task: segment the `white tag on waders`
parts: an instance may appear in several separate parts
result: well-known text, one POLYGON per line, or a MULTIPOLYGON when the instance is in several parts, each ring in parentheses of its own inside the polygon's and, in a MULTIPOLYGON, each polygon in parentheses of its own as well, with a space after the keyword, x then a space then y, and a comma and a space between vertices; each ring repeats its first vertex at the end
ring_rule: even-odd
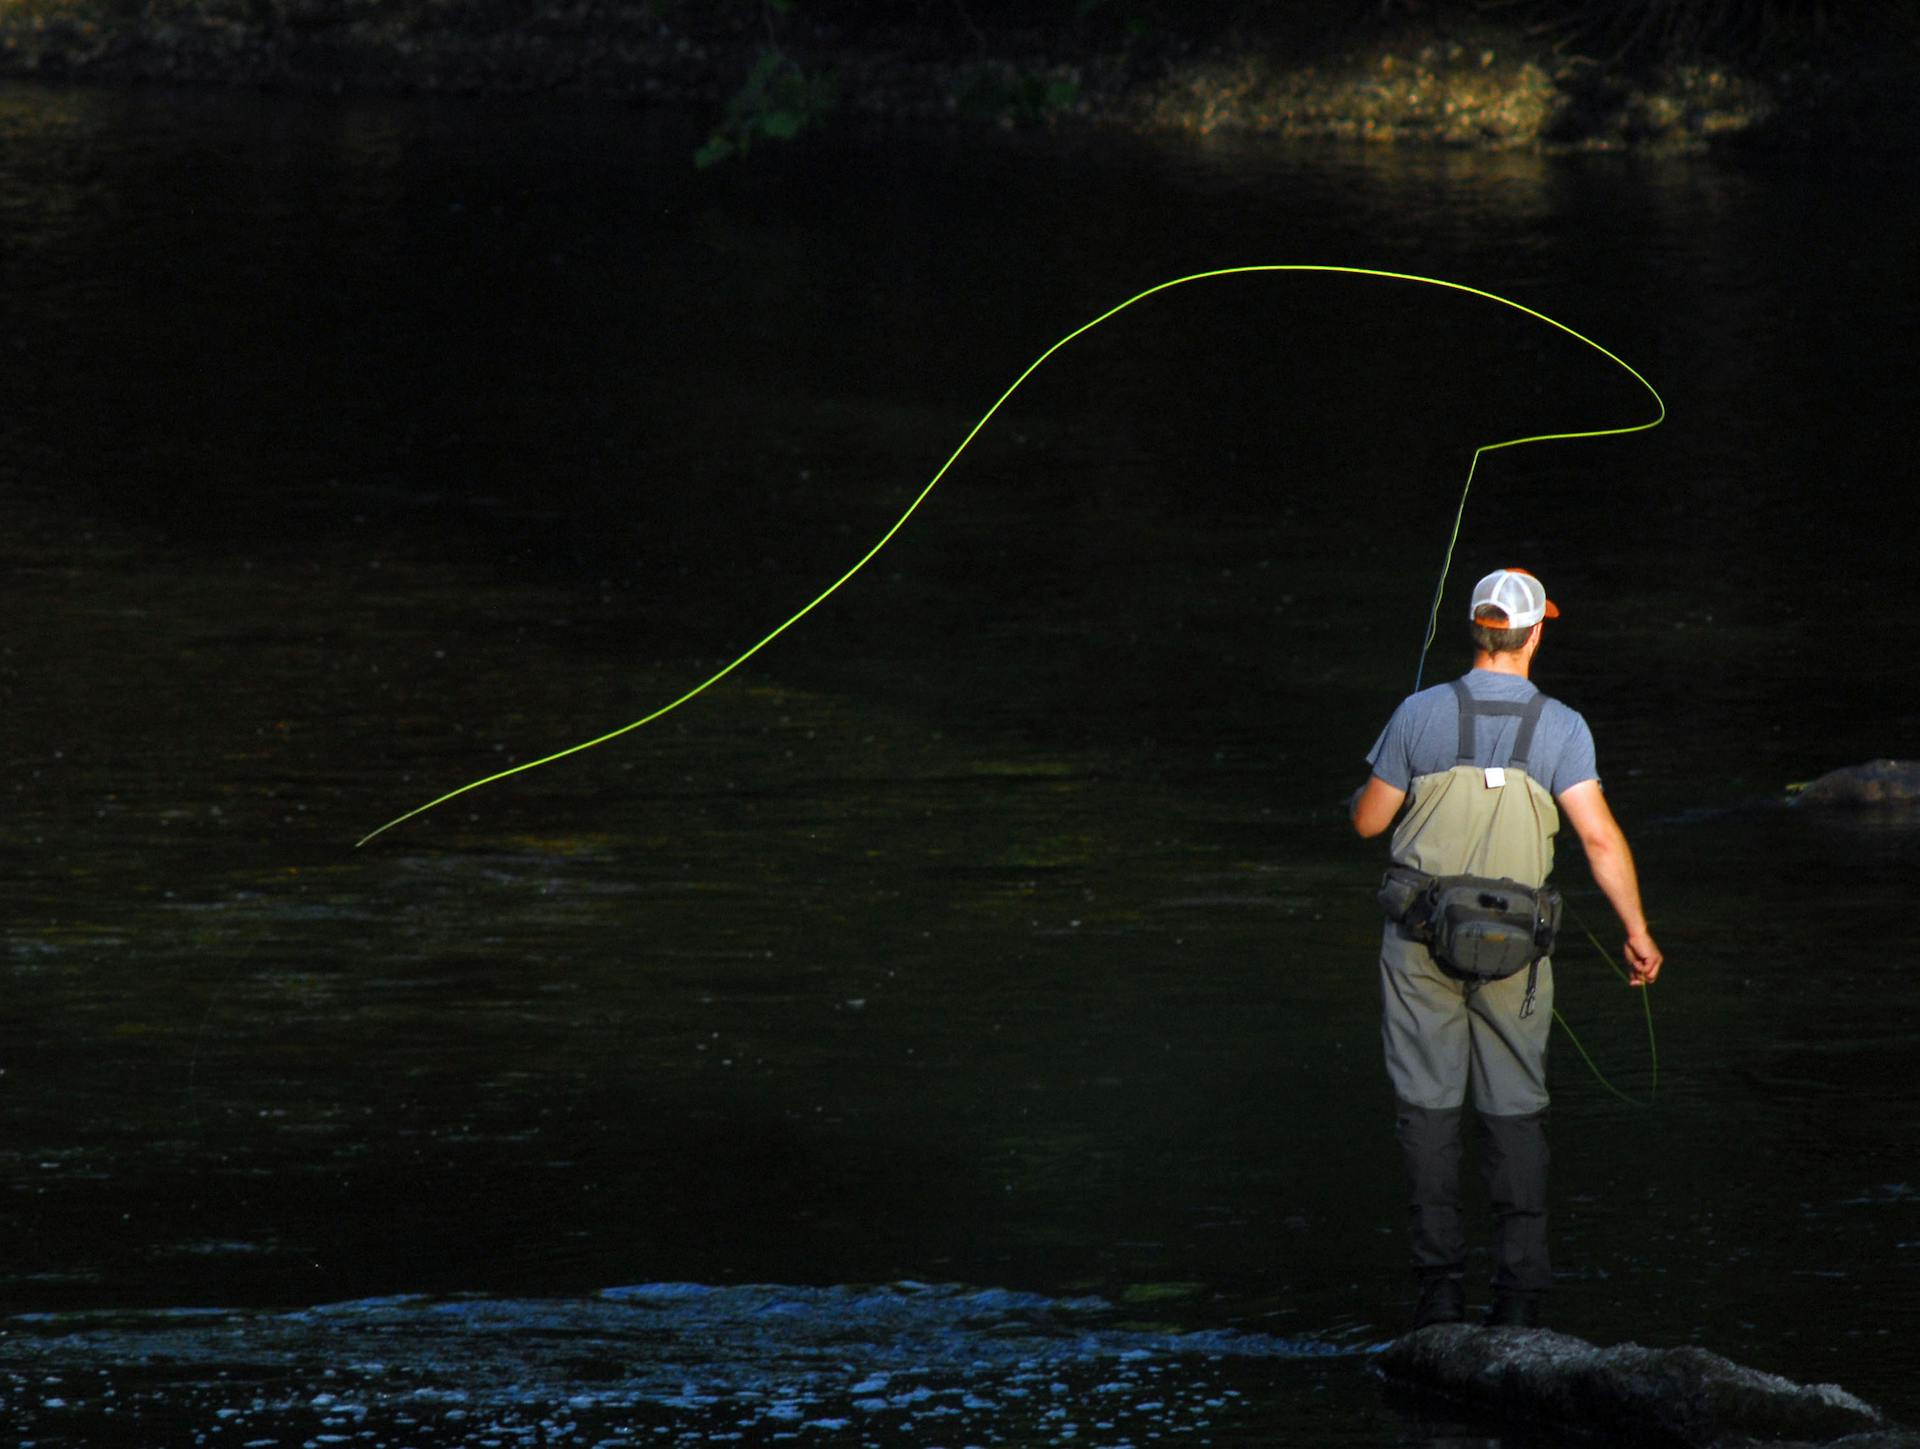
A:
POLYGON ((1504 767, 1486 767, 1484 771, 1486 787, 1490 789, 1503 788, 1505 781, 1504 767))

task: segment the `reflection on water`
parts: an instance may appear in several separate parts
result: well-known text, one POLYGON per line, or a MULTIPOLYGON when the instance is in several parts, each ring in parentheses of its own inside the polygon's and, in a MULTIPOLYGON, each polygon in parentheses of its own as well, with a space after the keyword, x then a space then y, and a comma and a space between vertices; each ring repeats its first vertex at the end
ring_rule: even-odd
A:
MULTIPOLYGON (((1318 260, 1457 278, 1560 316, 1646 372, 1673 410, 1655 435, 1499 455, 1476 482, 1455 579, 1518 557, 1552 580, 1567 610, 1541 677, 1589 715, 1673 965, 1655 998, 1660 1092, 1648 1111, 1611 1098, 1563 1046, 1556 1067, 1557 1325, 1605 1341, 1688 1342, 1917 1413, 1905 1365, 1915 1297, 1913 982, 1885 965, 1911 904, 1913 819, 1786 810, 1779 788, 1846 761, 1913 752, 1912 518, 1885 493, 1912 296, 1891 290, 1913 201, 1872 174, 1817 179, 1684 162, 1257 150, 868 133, 785 164, 694 175, 683 121, 619 114, 12 89, 0 90, 0 205, 9 257, 0 445, 10 626, 0 652, 12 764, 4 1130, 8 1393, 94 1405, 140 1393, 142 1344, 197 1363, 141 1401, 202 1428, 321 1434, 336 1402, 419 1418, 448 1347, 381 1352, 504 1316, 541 1344, 615 1335, 618 1351, 486 1360, 460 1392, 537 1374, 541 1412, 615 1421, 705 1433, 737 1404, 669 1405, 673 1367, 699 1382, 776 1311, 764 1283, 804 1305, 742 1414, 760 1430, 855 1415, 855 1384, 933 1364, 924 1412, 993 1397, 968 1423, 1095 1432, 1107 1382, 1140 1431, 1191 1429, 1227 1388, 1258 1398, 1260 1434, 1378 1444, 1425 1432, 1380 1408, 1353 1356, 1248 1367, 1247 1341, 1360 1346, 1405 1321, 1400 1209, 1373 1020, 1371 852, 1340 821, 1365 745, 1412 674, 1434 572, 1471 447, 1496 436, 1639 416, 1635 385, 1496 307, 1378 287, 1221 282, 1138 307, 1038 375, 871 570, 748 668, 657 727, 458 801, 355 853, 360 834, 441 789, 631 720, 707 676, 860 556, 1019 368, 1065 331, 1155 281, 1224 264, 1318 260), (861 1317, 905 1282, 938 1283, 921 1358, 861 1317), (330 1387, 308 1338, 350 1319, 360 1381, 330 1387), (832 1392, 800 1389, 816 1340, 857 1338, 832 1392), (1038 1296, 983 1327, 961 1306, 991 1285, 1038 1296), (607 1283, 708 1284, 647 1314, 607 1283), (207 1387, 228 1366, 264 1403, 207 1387)), ((1638 1003, 1580 946, 1560 961, 1560 1005, 1613 1081, 1644 1095, 1653 1073, 1638 1003)), ((1568 860, 1583 914, 1605 910, 1568 860)))

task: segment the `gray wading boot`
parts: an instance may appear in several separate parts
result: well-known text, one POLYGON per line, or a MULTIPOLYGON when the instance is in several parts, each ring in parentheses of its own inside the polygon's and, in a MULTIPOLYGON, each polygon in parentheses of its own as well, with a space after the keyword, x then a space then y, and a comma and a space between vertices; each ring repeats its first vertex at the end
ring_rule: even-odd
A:
POLYGON ((1487 1327, 1533 1328, 1539 1325, 1539 1295, 1529 1293, 1499 1292, 1484 1321, 1487 1327))
POLYGON ((1438 1323, 1461 1322, 1465 1317, 1464 1271, 1466 1248, 1459 1196, 1461 1109, 1424 1109, 1402 1101, 1396 1104, 1396 1134, 1403 1151, 1408 1176, 1413 1259, 1422 1286, 1412 1326, 1417 1329, 1438 1323))
POLYGON ((1463 1322, 1466 1316, 1466 1300, 1463 1279, 1452 1275, 1440 1275, 1424 1279, 1411 1328, 1416 1331, 1432 1325, 1463 1322))

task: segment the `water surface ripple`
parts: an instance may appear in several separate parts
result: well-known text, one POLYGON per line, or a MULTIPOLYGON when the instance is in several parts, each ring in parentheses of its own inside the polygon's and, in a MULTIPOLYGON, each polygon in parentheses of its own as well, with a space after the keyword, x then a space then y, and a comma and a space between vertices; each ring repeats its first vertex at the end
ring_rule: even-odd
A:
MULTIPOLYGON (((1532 566, 1562 604, 1538 677, 1588 718, 1671 965, 1653 995, 1658 1074, 1640 1004, 1582 937, 1555 960, 1557 1005, 1625 1102, 1555 1038, 1552 1325, 1601 1343, 1693 1344, 1920 1419, 1911 1348, 1920 1319, 1920 975, 1904 970, 1920 842, 1913 812, 1790 809, 1784 786, 1863 759, 1920 756, 1920 513, 1903 494, 1920 195, 1901 166, 1314 148, 874 125, 696 173, 701 118, 610 106, 111 91, 0 85, 0 553, 8 827, 0 965, 0 1421, 48 1442, 500 1442, 709 1434, 1304 1443, 1378 1449, 1469 1432, 1383 1403, 1354 1353, 1407 1321, 1403 1191, 1377 1037, 1377 846, 1353 840, 1341 813, 1378 726, 1409 683, 1467 457, 1485 439, 1642 418, 1645 394, 1585 348, 1491 303, 1356 278, 1234 277, 1158 295, 1077 341, 1031 379, 872 567, 747 667, 656 727, 458 800, 354 852, 367 829, 459 783, 632 721, 710 675, 858 559, 1025 364, 1067 331, 1159 281, 1223 266, 1320 262, 1457 279, 1562 318, 1645 373, 1672 411, 1650 434, 1489 456, 1464 519, 1453 596, 1486 567, 1532 566)), ((1610 949, 1605 909, 1569 843, 1557 876, 1610 949)), ((1444 630, 1428 677, 1462 662, 1444 630)))

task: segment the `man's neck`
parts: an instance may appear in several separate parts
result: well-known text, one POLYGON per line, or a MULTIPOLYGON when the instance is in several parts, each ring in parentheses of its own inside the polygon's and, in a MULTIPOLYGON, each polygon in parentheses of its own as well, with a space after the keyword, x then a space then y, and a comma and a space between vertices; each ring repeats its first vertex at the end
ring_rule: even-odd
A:
POLYGON ((1529 677, 1531 658, 1531 651, 1492 653, 1476 651, 1472 668, 1517 676, 1524 679, 1529 677))

